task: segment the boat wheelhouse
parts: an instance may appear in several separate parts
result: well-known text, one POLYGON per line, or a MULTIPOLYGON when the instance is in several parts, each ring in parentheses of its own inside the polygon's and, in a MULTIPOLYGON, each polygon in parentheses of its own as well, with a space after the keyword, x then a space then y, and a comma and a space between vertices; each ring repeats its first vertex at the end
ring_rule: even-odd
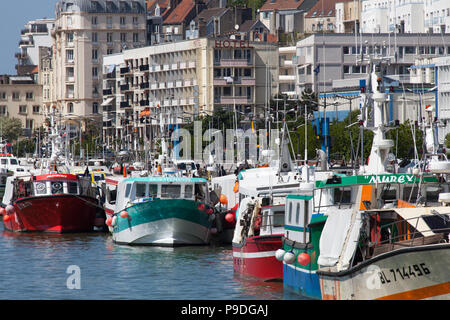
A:
POLYGON ((183 177, 140 177, 124 179, 118 183, 114 214, 110 223, 113 230, 113 240, 117 243, 135 245, 147 245, 168 246, 209 244, 214 210, 209 198, 208 183, 206 179, 183 177))

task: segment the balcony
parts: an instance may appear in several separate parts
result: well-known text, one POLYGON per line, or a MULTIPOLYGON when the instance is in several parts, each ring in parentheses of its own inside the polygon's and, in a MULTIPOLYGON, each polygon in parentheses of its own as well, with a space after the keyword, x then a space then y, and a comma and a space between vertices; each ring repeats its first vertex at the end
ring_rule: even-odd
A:
POLYGON ((103 91, 103 95, 112 95, 113 93, 112 88, 108 88, 110 89, 104 89, 103 91))
POLYGON ((140 106, 149 106, 149 100, 141 100, 140 102, 140 106))
POLYGON ((252 78, 241 78, 240 81, 241 84, 244 85, 248 85, 252 86, 256 85, 256 79, 252 78))
POLYGON ((154 90, 158 89, 158 84, 156 83, 152 83, 151 85, 151 89, 154 90))
POLYGON ((149 65, 147 64, 148 65, 143 65, 139 66, 139 70, 142 71, 149 71, 149 65))
POLYGON ((140 84, 140 89, 149 89, 149 82, 145 82, 143 83, 140 84))
POLYGON ((229 67, 242 67, 249 66, 252 64, 246 59, 221 59, 220 62, 220 66, 229 67))
POLYGON ((175 63, 171 64, 171 69, 174 70, 178 69, 178 63, 175 63))
POLYGON ((215 78, 214 80, 213 78, 213 85, 216 86, 223 86, 227 85, 227 81, 224 79, 219 78, 215 78))
POLYGON ((220 104, 246 104, 251 103, 251 98, 250 98, 246 96, 222 96, 220 99, 220 104))
POLYGON ((126 108, 130 107, 129 101, 121 101, 120 104, 120 108, 126 108))
POLYGON ((120 71, 121 74, 125 74, 130 72, 130 68, 128 67, 123 67, 125 68, 121 68, 120 71))
POLYGON ((185 62, 180 62, 179 67, 181 69, 185 69, 187 65, 187 63, 185 62))
POLYGON ((122 91, 127 91, 131 88, 130 87, 128 83, 126 84, 120 85, 121 92, 122 91))
POLYGON ((183 81, 179 80, 181 81, 176 81, 175 86, 178 87, 182 87, 183 85, 183 81))
POLYGON ((167 88, 173 88, 174 86, 174 82, 172 81, 168 81, 167 84, 167 88))

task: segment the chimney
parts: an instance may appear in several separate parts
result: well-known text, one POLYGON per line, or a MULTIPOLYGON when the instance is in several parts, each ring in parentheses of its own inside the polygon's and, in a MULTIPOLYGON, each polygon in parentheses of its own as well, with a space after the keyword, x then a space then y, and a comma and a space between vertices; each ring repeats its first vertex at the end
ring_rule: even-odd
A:
POLYGON ((199 17, 198 20, 198 32, 199 38, 206 37, 206 22, 204 18, 203 17, 199 17))

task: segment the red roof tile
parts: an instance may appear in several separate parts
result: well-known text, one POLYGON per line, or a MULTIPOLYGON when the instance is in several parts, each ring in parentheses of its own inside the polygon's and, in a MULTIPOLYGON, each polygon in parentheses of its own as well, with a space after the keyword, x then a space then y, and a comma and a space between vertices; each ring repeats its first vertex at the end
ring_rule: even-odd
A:
POLYGON ((338 2, 344 2, 346 1, 338 0, 319 0, 308 12, 305 16, 305 18, 327 17, 334 16, 335 16, 335 4, 338 2))
POLYGON ((297 9, 301 6, 304 1, 302 0, 267 0, 264 5, 260 8, 260 11, 271 11, 276 9, 277 10, 290 10, 297 9))
POLYGON ((164 19, 164 24, 175 24, 182 23, 185 19, 187 16, 195 6, 195 4, 194 0, 182 0, 170 14, 167 18, 164 19))

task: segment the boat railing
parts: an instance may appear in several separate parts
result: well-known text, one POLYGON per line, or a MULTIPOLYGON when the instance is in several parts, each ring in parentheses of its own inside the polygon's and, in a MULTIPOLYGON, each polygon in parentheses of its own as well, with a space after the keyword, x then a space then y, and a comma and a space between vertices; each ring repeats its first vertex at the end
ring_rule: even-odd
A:
POLYGON ((261 233, 265 234, 265 235, 274 233, 274 228, 280 228, 284 230, 284 219, 285 215, 284 212, 282 213, 278 213, 263 215, 260 227, 261 233))
POLYGON ((450 221, 448 216, 437 213, 433 215, 415 217, 389 223, 383 224, 375 234, 375 241, 369 242, 369 247, 373 248, 372 256, 374 256, 400 248, 417 246, 422 245, 434 244, 442 242, 449 242, 448 236, 450 233, 450 221), (434 222, 429 223, 435 227, 429 227, 426 229, 419 229, 418 225, 421 219, 428 219, 426 218, 434 219, 434 222))

